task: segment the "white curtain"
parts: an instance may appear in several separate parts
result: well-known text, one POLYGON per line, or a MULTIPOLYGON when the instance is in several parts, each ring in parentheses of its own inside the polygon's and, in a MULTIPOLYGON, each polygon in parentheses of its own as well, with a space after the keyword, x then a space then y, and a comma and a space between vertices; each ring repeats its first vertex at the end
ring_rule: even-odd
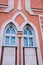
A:
POLYGON ((15 65, 15 48, 6 48, 8 47, 4 48, 3 58, 2 63, 2 65, 15 65))

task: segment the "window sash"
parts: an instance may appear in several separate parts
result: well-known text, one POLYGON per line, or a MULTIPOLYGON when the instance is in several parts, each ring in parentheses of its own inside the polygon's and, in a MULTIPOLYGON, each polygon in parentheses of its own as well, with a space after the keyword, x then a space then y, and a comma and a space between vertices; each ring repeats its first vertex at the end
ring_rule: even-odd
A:
POLYGON ((28 47, 36 47, 36 45, 34 41, 35 41, 33 36, 34 35, 30 36, 25 35, 27 36, 23 35, 23 41, 24 45, 23 43, 23 46, 28 47), (25 45, 24 40, 24 38, 27 38, 28 39, 28 46, 25 46, 24 43, 25 45), (30 40, 29 39, 33 38, 31 39, 33 39, 33 43, 32 44, 34 45, 29 46, 30 43, 29 42, 30 40))
POLYGON ((12 46, 17 46, 17 41, 16 43, 17 39, 17 38, 16 34, 15 36, 9 36, 8 34, 9 39, 10 37, 9 44, 7 45, 6 44, 5 40, 6 36, 4 37, 4 41, 3 46, 12 46), (12 39, 10 38, 14 37, 15 38, 15 42, 10 43, 12 42, 11 41, 12 39), (14 43, 14 44, 13 45, 13 43, 14 43))

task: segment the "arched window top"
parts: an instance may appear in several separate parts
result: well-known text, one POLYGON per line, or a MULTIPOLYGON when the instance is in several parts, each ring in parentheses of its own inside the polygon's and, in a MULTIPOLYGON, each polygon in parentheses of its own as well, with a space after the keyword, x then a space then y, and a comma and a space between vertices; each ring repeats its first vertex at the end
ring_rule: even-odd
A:
POLYGON ((9 46, 17 46, 17 38, 16 33, 17 35, 17 30, 15 26, 11 23, 9 23, 6 27, 4 31, 4 44, 2 45, 9 46))
POLYGON ((25 35, 33 35, 33 29, 28 25, 27 24, 24 28, 23 33, 25 35))
POLYGON ((5 33, 8 34, 16 34, 16 30, 11 24, 7 29, 5 33))
POLYGON ((27 26, 24 30, 24 34, 27 35, 32 35, 32 30, 28 27, 27 26))
POLYGON ((17 33, 17 29, 15 25, 13 23, 9 23, 5 28, 4 32, 5 31, 4 33, 7 34, 16 34, 17 33))

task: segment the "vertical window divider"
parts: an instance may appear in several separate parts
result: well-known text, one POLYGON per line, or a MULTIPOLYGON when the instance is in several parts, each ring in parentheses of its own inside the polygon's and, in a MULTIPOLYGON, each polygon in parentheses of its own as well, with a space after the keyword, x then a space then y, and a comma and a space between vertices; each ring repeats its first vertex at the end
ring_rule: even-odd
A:
MULTIPOLYGON (((28 47, 29 45, 29 38, 27 36, 28 42, 28 47)), ((28 31, 27 34, 28 36, 28 31)))

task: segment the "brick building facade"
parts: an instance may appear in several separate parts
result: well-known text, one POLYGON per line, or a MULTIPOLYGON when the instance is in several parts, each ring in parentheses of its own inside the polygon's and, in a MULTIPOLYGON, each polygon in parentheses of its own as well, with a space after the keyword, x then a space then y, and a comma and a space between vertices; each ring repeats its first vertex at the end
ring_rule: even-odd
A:
POLYGON ((43 65, 43 0, 0 0, 0 65, 43 65))

